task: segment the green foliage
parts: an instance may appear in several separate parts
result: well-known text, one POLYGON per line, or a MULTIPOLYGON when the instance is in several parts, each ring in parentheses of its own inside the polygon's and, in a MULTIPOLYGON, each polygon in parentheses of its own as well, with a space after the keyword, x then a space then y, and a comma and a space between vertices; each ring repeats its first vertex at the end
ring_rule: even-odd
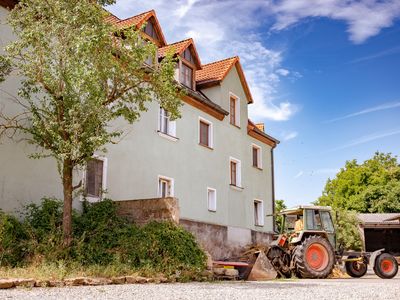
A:
POLYGON ((366 160, 363 164, 358 164, 356 160, 347 161, 345 167, 341 169, 334 179, 329 179, 325 187, 322 195, 316 203, 319 205, 329 205, 335 208, 349 210, 353 210, 360 213, 387 213, 400 212, 400 165, 397 160, 397 157, 390 154, 376 153, 373 158, 366 160))
POLYGON ((359 227, 359 221, 355 212, 345 210, 337 209, 333 211, 333 219, 336 229, 336 233, 337 245, 347 250, 362 251, 362 244, 361 233, 359 227))
MULTIPOLYGON (((285 205, 284 200, 275 200, 275 213, 278 213, 283 210, 287 208, 286 203, 285 205)), ((283 216, 279 215, 277 215, 275 219, 276 220, 276 224, 278 232, 281 232, 281 228, 283 219, 283 216)))
POLYGON ((154 222, 141 227, 127 223, 124 219, 117 216, 115 203, 111 199, 91 204, 85 202, 82 214, 74 213, 73 241, 69 248, 64 248, 61 230, 62 212, 62 203, 55 199, 43 199, 41 205, 31 205, 27 206, 24 214, 26 219, 21 223, 16 219, 4 214, 0 214, 0 247, 2 255, 0 266, 14 266, 20 263, 30 264, 35 263, 57 264, 62 263, 83 266, 114 266, 118 269, 151 270, 168 274, 174 274, 177 270, 188 271, 200 271, 204 269, 206 256, 199 247, 192 234, 177 225, 167 222, 158 223, 154 222))
POLYGON ((23 260, 25 256, 25 252, 24 243, 27 238, 27 235, 22 224, 14 217, 3 213, 0 209, 0 266, 7 265, 12 266, 16 266, 20 264, 23 260))

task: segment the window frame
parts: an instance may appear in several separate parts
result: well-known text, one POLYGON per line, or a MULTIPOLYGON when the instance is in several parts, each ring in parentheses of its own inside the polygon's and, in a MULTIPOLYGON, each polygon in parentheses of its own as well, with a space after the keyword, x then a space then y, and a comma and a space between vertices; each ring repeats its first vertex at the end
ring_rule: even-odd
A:
POLYGON ((83 196, 81 200, 86 199, 90 202, 94 202, 99 201, 104 198, 103 197, 107 188, 107 177, 108 165, 108 161, 107 157, 99 155, 93 155, 91 159, 98 160, 103 162, 102 179, 102 185, 101 189, 100 194, 99 196, 90 195, 86 195, 87 179, 87 164, 85 167, 82 175, 83 175, 82 181, 83 185, 83 196))
POLYGON ((198 120, 198 141, 199 145, 200 145, 207 148, 212 149, 214 148, 214 144, 213 127, 213 123, 210 121, 201 117, 199 117, 198 120), (208 145, 202 143, 201 140, 201 123, 207 124, 208 126, 208 145))
POLYGON ((159 198, 163 198, 174 197, 174 179, 163 175, 158 175, 157 186, 157 197, 159 198), (166 195, 166 197, 162 197, 161 191, 160 187, 161 187, 160 183, 162 182, 160 181, 165 181, 169 183, 169 195, 166 195))
POLYGON ((255 199, 253 200, 254 218, 254 225, 259 227, 263 227, 265 225, 264 210, 264 201, 259 199, 255 199))
POLYGON ((229 92, 229 112, 230 114, 229 123, 234 126, 238 128, 240 128, 241 118, 240 117, 240 98, 233 93, 231 92, 229 92), (234 100, 235 102, 234 107, 235 105, 234 118, 234 123, 232 123, 231 112, 231 101, 234 100))
POLYGON ((241 166, 241 162, 240 160, 233 157, 230 157, 229 160, 229 176, 230 186, 238 188, 243 189, 242 185, 241 166), (232 163, 235 163, 236 167, 235 174, 235 183, 232 182, 232 163))
POLYGON ((208 211, 212 212, 216 212, 217 210, 217 190, 215 188, 207 187, 207 203, 208 211), (212 199, 210 200, 210 192, 211 190, 214 194, 214 198, 212 199), (210 204, 211 200, 213 200, 212 203, 210 204))
POLYGON ((258 169, 261 170, 263 169, 262 150, 262 147, 256 144, 252 143, 251 146, 252 152, 251 150, 252 164, 253 167, 258 169), (257 165, 254 164, 254 149, 258 150, 257 151, 257 165))
POLYGON ((169 112, 165 109, 160 106, 158 112, 158 127, 157 131, 159 135, 175 141, 179 138, 176 137, 176 121, 171 121, 169 116, 169 112), (166 130, 163 130, 163 121, 166 120, 166 126, 167 126, 166 130), (163 112, 167 113, 162 115, 162 111, 163 112))
POLYGON ((182 59, 181 58, 179 69, 180 67, 179 74, 179 82, 188 88, 194 90, 194 73, 195 71, 193 67, 186 63, 182 61, 182 59), (186 81, 186 76, 187 75, 184 71, 184 67, 185 67, 189 70, 191 70, 190 85, 188 85, 183 81, 184 77, 186 81))

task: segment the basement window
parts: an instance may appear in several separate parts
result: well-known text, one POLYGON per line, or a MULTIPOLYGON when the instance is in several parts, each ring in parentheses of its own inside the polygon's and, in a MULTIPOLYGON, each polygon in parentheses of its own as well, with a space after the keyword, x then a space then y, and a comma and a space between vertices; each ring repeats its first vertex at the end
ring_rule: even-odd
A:
POLYGON ((208 206, 208 210, 214 212, 216 211, 217 203, 216 189, 211 188, 207 188, 207 194, 208 206))
POLYGON ((159 176, 158 179, 158 197, 160 198, 173 197, 174 195, 174 180, 171 178, 166 177, 162 176, 159 176))
POLYGON ((256 226, 264 226, 264 214, 263 201, 261 200, 256 200, 258 199, 254 200, 254 221, 256 226))

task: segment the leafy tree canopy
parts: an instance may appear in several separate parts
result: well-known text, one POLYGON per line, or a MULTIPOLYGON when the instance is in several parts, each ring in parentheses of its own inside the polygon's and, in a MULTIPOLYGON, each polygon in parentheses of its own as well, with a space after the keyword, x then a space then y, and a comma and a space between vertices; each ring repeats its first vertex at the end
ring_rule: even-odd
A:
MULTIPOLYGON (((283 210, 287 208, 286 204, 285 204, 284 200, 275 200, 275 213, 278 213, 283 210)), ((283 216, 279 215, 278 214, 275 218, 276 226, 276 228, 280 233, 282 221, 283 220, 283 216)))
POLYGON ((360 164, 355 160, 347 161, 344 168, 341 169, 334 179, 328 179, 322 195, 315 204, 322 205, 329 205, 335 208, 355 211, 361 213, 385 213, 400 212, 400 165, 396 156, 377 152, 372 158, 360 164))

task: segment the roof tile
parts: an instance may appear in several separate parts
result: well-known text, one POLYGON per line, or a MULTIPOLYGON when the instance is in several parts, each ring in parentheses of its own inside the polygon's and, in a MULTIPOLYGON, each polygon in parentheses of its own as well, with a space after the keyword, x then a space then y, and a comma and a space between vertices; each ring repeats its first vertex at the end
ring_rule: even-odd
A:
POLYGON ((165 57, 168 52, 171 49, 173 49, 174 53, 173 51, 174 54, 179 54, 183 52, 183 51, 188 45, 192 40, 193 39, 187 39, 185 40, 184 40, 167 45, 158 49, 158 56, 161 57, 165 57))
POLYGON ((223 80, 227 73, 232 67, 236 62, 239 58, 235 56, 236 57, 229 58, 204 65, 203 65, 201 70, 196 71, 196 80, 199 84, 200 83, 211 81, 219 81, 223 80))

